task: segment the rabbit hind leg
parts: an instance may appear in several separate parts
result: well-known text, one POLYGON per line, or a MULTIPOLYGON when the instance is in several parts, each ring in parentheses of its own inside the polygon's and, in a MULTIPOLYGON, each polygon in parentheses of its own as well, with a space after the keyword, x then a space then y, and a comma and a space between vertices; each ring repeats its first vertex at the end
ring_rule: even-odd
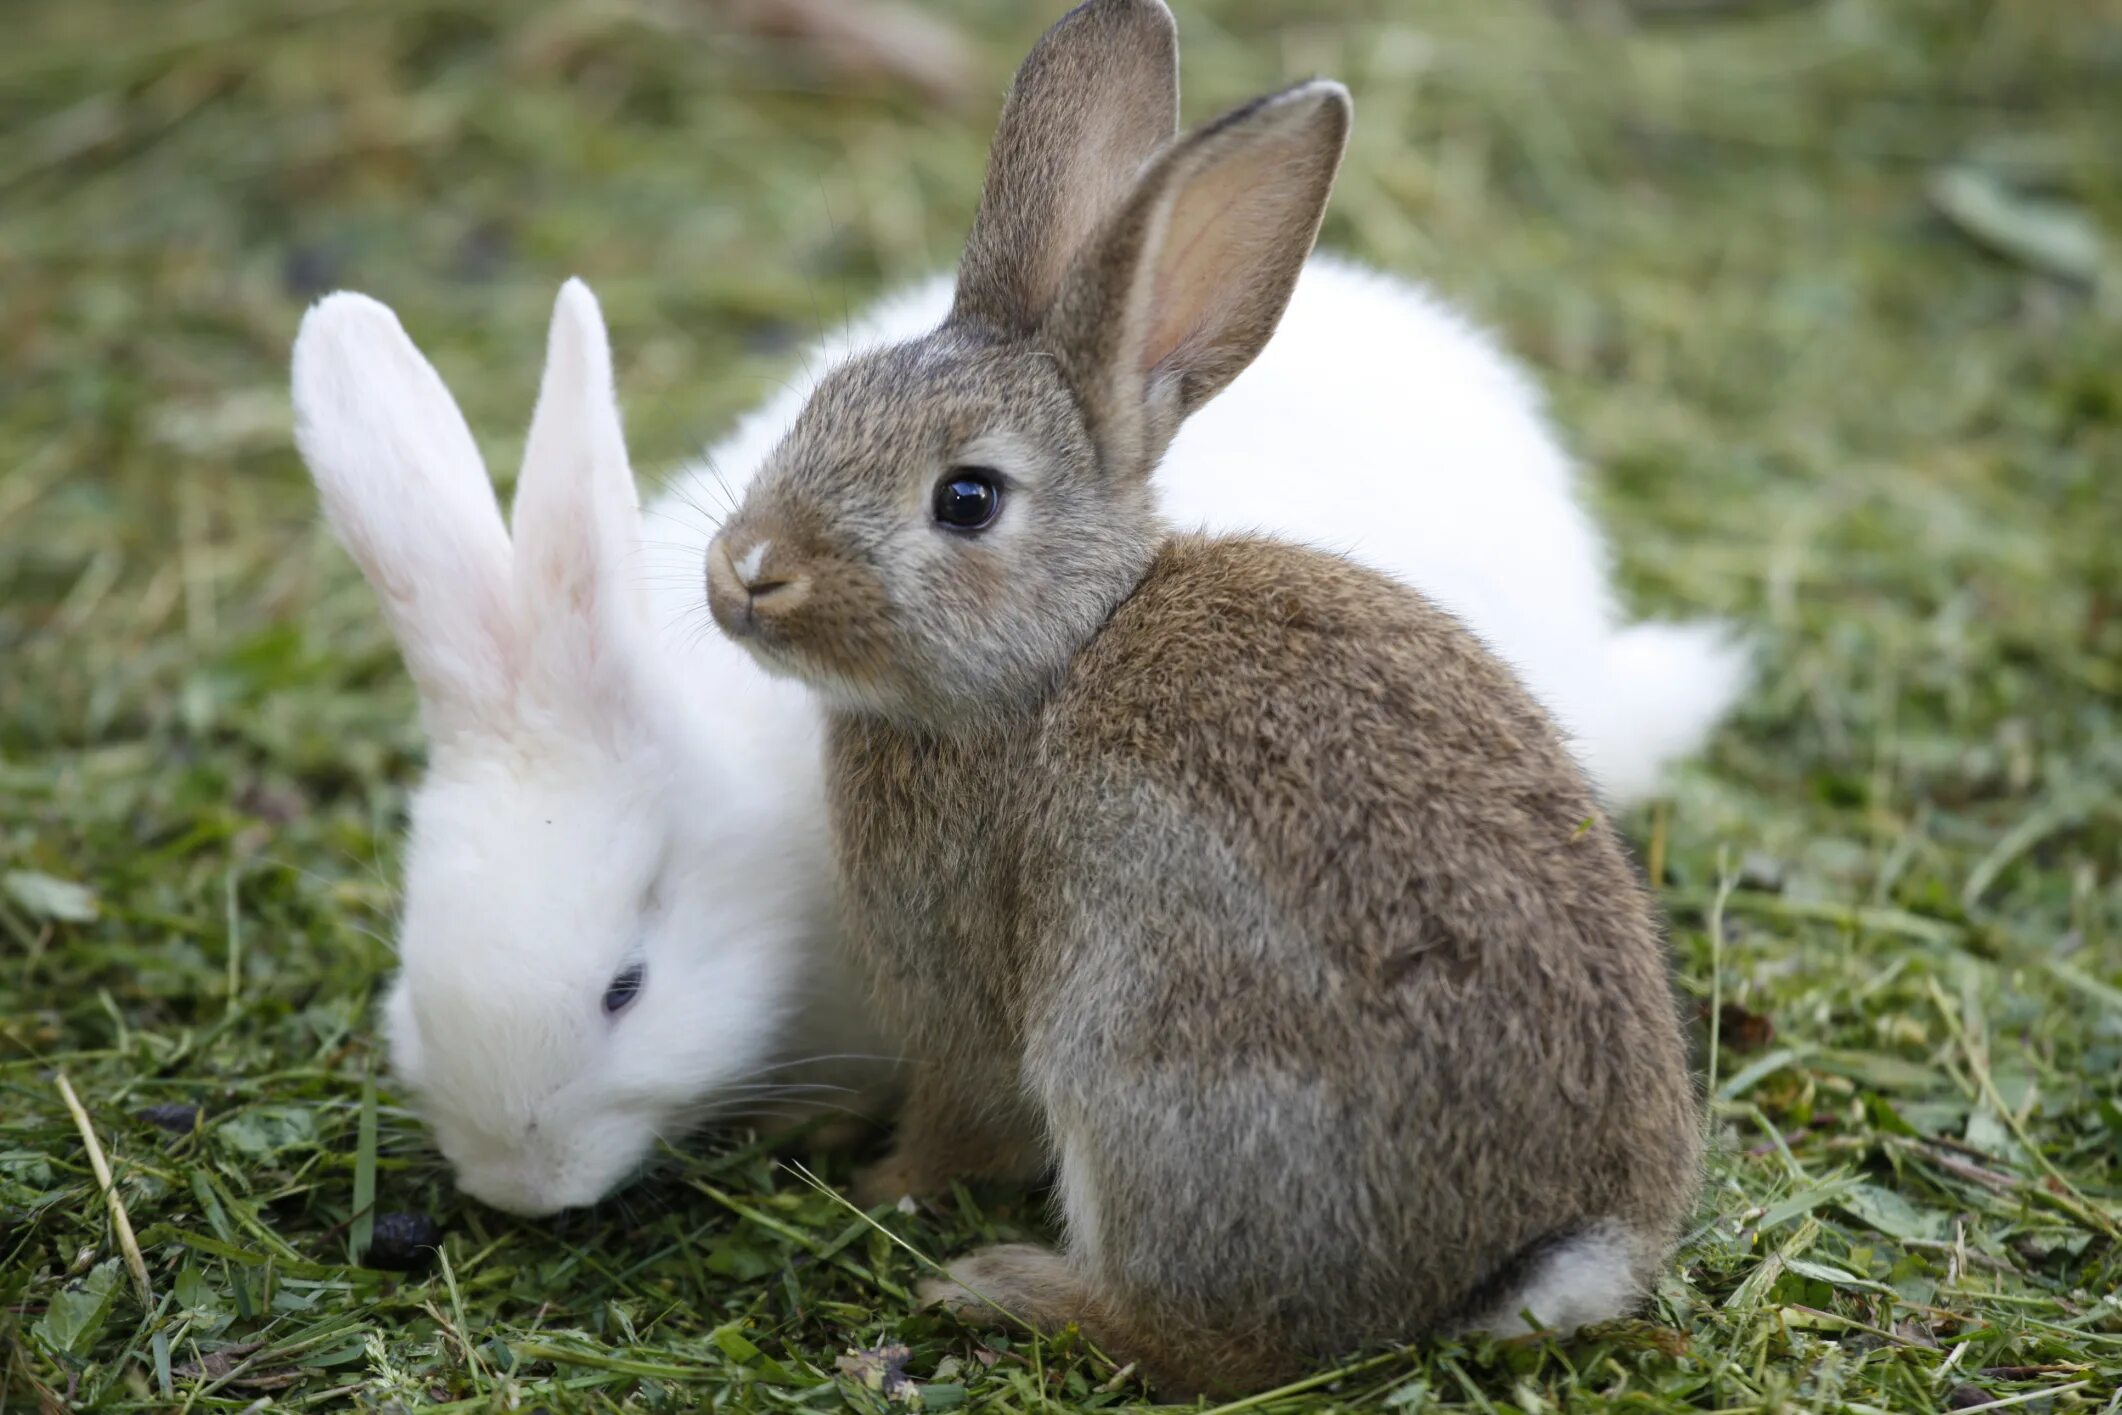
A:
POLYGON ((984 1248, 950 1264, 945 1278, 924 1284, 920 1295, 972 1325, 994 1326, 1020 1323, 1050 1337, 1074 1327, 1122 1368, 1133 1367, 1137 1376, 1167 1401, 1184 1401, 1204 1393, 1235 1393, 1257 1390, 1287 1377, 1294 1368, 1288 1354, 1267 1343, 1196 1330, 1179 1321, 1150 1319, 1127 1313, 1100 1295, 1064 1253, 1022 1243, 984 1248))

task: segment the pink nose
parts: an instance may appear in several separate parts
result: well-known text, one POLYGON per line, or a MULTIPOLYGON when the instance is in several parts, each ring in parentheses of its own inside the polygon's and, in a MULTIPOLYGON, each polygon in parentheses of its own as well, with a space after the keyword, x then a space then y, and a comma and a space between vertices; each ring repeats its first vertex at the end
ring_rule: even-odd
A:
POLYGON ((763 624, 801 607, 810 595, 810 577, 783 567, 769 539, 761 538, 735 548, 727 537, 717 537, 707 556, 707 589, 710 610, 718 625, 733 637, 741 638, 757 633, 763 624))

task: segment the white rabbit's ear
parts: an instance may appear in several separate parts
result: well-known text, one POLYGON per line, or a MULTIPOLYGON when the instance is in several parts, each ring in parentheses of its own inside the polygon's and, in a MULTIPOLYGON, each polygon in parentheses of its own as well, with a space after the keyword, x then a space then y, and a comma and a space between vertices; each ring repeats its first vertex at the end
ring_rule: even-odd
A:
POLYGON ((509 546, 493 490, 468 428, 449 391, 386 306, 360 295, 341 292, 325 297, 305 315, 293 351, 292 382, 296 438, 332 526, 374 590, 421 696, 428 732, 438 741, 465 731, 493 730, 507 720, 515 641, 509 546))
POLYGON ((546 707, 583 706, 608 712, 613 688, 625 685, 645 623, 645 596, 638 563, 640 535, 638 502, 622 429, 605 326, 595 297, 581 280, 570 280, 561 288, 552 316, 544 371, 513 507, 515 578, 525 642, 524 687, 546 707))

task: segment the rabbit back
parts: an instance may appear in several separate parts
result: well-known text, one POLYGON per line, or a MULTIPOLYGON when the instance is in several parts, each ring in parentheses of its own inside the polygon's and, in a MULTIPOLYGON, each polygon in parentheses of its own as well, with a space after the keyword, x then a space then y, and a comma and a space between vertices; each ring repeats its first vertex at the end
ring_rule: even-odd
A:
POLYGON ((1066 1180, 1070 1253, 1116 1299, 1224 1334, 1274 1331, 1291 1367, 1362 1341, 1478 1324, 1516 1289, 1564 1270, 1542 1255, 1617 1251, 1632 1294, 1669 1249, 1694 1193, 1698 1146, 1694 1099, 1664 953, 1646 898, 1563 746, 1531 699, 1450 618, 1386 579, 1294 546, 1179 537, 1088 651, 1043 719, 1033 781, 1021 915, 1035 990, 1024 1007, 1025 1084, 1042 1099, 1066 1180))
POLYGON ((1415 586, 1459 617, 1520 676, 1554 717, 1608 801, 1628 805, 1657 790, 1666 767, 1696 750, 1742 692, 1749 657, 1728 626, 1715 623, 1629 623, 1613 595, 1607 536, 1581 499, 1577 468, 1550 420, 1538 385, 1492 336, 1426 288, 1331 253, 1310 260, 1273 339, 1227 392, 1184 425, 1155 477, 1160 506, 1178 529, 1268 533, 1347 555, 1415 586))

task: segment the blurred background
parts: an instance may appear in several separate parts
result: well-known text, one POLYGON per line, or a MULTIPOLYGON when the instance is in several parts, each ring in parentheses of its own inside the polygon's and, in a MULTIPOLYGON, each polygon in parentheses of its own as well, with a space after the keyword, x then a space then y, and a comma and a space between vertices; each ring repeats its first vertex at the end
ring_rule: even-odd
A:
MULTIPOLYGON (((1665 803, 1626 822, 1670 914, 1685 987, 1726 1007, 1718 1204, 1787 1226, 1710 1242, 1689 1276, 1712 1306, 1788 1295, 1762 1255, 1831 1203, 1806 1189, 1863 1166, 1902 1205, 1806 1231, 1855 1288, 1804 1291, 1892 1328, 1892 1291, 1933 1311, 1964 1305, 1923 1255, 1996 1196, 1909 1137, 1943 1135, 2025 1180, 2066 1174, 2081 1215, 2026 1249, 2017 1208, 1972 1230, 2022 1297, 1966 1309, 1992 1342, 2029 1310, 2059 1324, 2110 1246, 2099 1218, 2122 1178, 2122 25, 2117 0, 1177 0, 1187 120, 1312 72, 1351 86, 1357 127, 1323 242, 1427 283, 1496 329, 1547 386, 1638 613, 1729 616, 1758 639, 1760 689, 1665 803)), ((310 1117, 213 1141, 223 1183, 324 1244, 345 1213, 344 1160, 394 893, 392 833, 420 750, 411 694, 364 585, 323 531, 290 438, 285 359, 304 306, 342 286, 392 304, 459 396, 497 476, 513 475, 556 285, 582 274, 605 302, 637 468, 651 481, 776 387, 804 344, 879 293, 954 260, 1007 74, 1060 5, 781 0, 9 0, 0 63, 0 996, 0 1268, 58 1273, 102 1232, 48 1068, 65 1060, 114 1107, 212 1083, 216 1106, 310 1117)), ((438 1173, 409 1166, 397 1184, 446 1209, 438 1173)), ((1332 467, 1292 468, 1333 495, 1332 467)))
MULTIPOLYGON (((968 220, 1000 88, 1055 6, 757 0, 516 1, 187 0, 145 12, 121 0, 15 3, 0 78, 0 521, 7 746, 73 746, 174 723, 192 735, 327 727, 270 689, 302 651, 395 674, 366 604, 320 538, 288 434, 284 357, 303 306, 330 288, 355 287, 392 304, 443 369, 504 481, 525 421, 551 295, 566 274, 587 276, 609 310, 637 463, 651 478, 768 391, 801 345, 881 290, 950 263, 968 220)), ((2122 170, 2122 8, 2108 0, 1901 4, 1890 0, 1399 0, 1329 5, 1220 0, 1179 6, 1188 120, 1305 73, 1341 76, 1357 95, 1360 119, 1323 241, 1429 283, 1499 330, 1548 384, 1646 608, 1711 608, 1786 635, 1817 615, 1767 686, 1781 728, 1865 740, 1876 724, 1840 719, 1916 690, 1961 707, 2007 693, 2030 658, 2095 687, 2118 687, 2100 587, 2111 587, 2114 469, 2122 170)), ((336 761, 348 742, 327 729, 316 744, 336 761)))

